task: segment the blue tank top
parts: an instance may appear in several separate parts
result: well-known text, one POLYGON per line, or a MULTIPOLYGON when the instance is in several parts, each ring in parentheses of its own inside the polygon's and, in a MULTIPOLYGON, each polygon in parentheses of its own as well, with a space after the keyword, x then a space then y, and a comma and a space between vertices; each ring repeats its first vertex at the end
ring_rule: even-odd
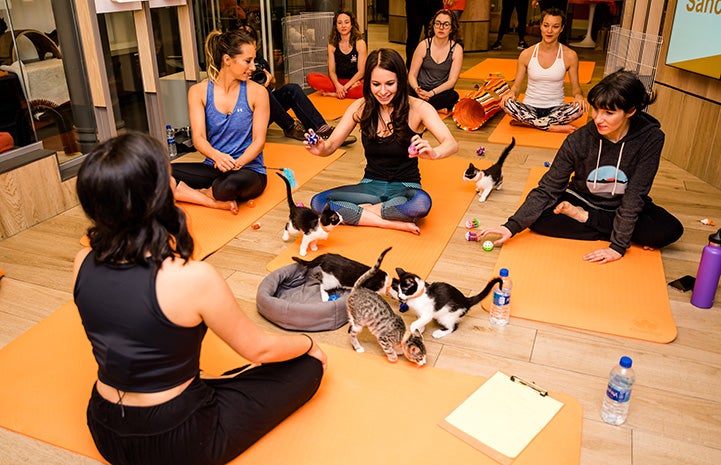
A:
POLYGON ((168 320, 158 304, 155 286, 157 273, 153 265, 113 265, 97 262, 90 252, 81 266, 75 283, 74 296, 86 334, 91 343, 94 356, 98 365, 98 380, 121 391, 140 392, 160 392, 179 385, 198 374, 201 343, 207 330, 205 323, 192 327, 181 327, 168 320))
MULTIPOLYGON (((207 139, 213 148, 230 155, 235 159, 241 156, 252 142, 252 131, 253 113, 247 101, 247 85, 246 81, 241 81, 238 99, 231 113, 226 115, 217 110, 214 103, 214 84, 208 80, 206 96, 205 113, 207 139)), ((244 166, 262 174, 266 174, 263 153, 262 150, 255 159, 244 166)), ((205 158, 204 163, 213 166, 214 162, 209 158, 205 158)))

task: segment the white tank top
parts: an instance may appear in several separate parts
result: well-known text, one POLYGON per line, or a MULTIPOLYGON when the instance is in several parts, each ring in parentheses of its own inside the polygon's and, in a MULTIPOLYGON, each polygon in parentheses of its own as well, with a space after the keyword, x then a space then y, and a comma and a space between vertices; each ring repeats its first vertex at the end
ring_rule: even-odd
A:
POLYGON ((537 44, 529 61, 527 68, 528 82, 523 103, 538 108, 550 108, 564 104, 564 81, 566 69, 563 57, 563 46, 559 44, 558 54, 553 64, 548 68, 543 68, 538 61, 538 50, 539 44, 537 44))

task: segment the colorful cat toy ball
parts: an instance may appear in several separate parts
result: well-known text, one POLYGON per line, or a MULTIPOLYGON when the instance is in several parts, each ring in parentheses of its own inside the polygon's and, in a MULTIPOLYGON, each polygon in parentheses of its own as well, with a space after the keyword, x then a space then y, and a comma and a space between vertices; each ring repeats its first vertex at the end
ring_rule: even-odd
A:
POLYGON ((466 227, 469 229, 478 228, 480 225, 479 220, 474 218, 474 219, 466 221, 466 227))
POLYGON ((319 137, 311 128, 306 135, 305 140, 309 145, 316 145, 319 141, 319 137))
POLYGON ((492 251, 494 247, 493 242, 489 240, 487 240, 482 243, 482 247, 484 251, 492 251))
POLYGON ((255 230, 260 229, 261 225, 259 222, 255 222, 257 223, 252 224, 251 228, 255 230))
POLYGON ((480 237, 476 232, 472 231, 468 231, 467 233, 466 231, 465 237, 467 241, 474 241, 476 242, 480 240, 480 237))
POLYGON ((485 148, 484 146, 480 146, 476 151, 476 154, 479 156, 484 156, 485 154, 485 148))
POLYGON ((409 154, 418 155, 419 151, 418 150, 414 145, 410 145, 408 149, 408 152, 409 154))
POLYGON ((548 167, 546 168, 550 167, 551 163, 550 165, 550 162, 546 161, 544 163, 544 167, 548 167))

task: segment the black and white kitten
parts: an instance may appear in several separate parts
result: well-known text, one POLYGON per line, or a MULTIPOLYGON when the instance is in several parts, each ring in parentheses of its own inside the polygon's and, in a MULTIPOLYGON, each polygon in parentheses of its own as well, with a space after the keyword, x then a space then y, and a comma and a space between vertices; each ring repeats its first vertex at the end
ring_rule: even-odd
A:
POLYGON ((293 201, 290 181, 280 173, 276 172, 277 175, 283 179, 286 185, 288 205, 289 205, 289 220, 285 227, 282 238, 284 241, 288 241, 291 234, 295 234, 302 233, 302 239, 299 254, 305 256, 309 247, 313 251, 318 250, 317 241, 327 239, 330 231, 336 226, 342 222, 342 218, 339 213, 332 211, 327 204, 320 215, 316 214, 311 208, 298 206, 293 201))
MULTIPOLYGON (((322 300, 327 302, 329 295, 329 291, 341 288, 351 288, 361 275, 372 268, 364 264, 335 253, 326 253, 317 256, 311 260, 304 260, 298 257, 292 257, 293 260, 309 270, 318 267, 321 271, 321 276, 319 277, 322 300)), ((375 292, 382 294, 386 293, 391 284, 391 278, 389 274, 384 271, 379 269, 365 282, 363 286, 375 292)))
POLYGON ((497 161, 490 167, 484 170, 480 170, 470 163, 468 168, 464 173, 462 178, 466 181, 475 181, 476 185, 476 191, 480 193, 479 198, 479 202, 485 202, 490 193, 493 189, 500 190, 503 182, 502 167, 508 155, 515 145, 515 138, 512 138, 511 144, 506 147, 497 161))
POLYGON ((374 335, 390 362, 397 361, 399 352, 403 354, 408 360, 422 367, 426 362, 426 350, 421 333, 407 330, 403 319, 394 312, 386 300, 377 293, 362 286, 366 281, 377 272, 385 255, 391 248, 389 247, 381 253, 375 265, 362 275, 356 282, 347 298, 347 307, 349 322, 349 333, 352 346, 358 352, 365 352, 357 337, 357 336, 365 326, 374 335))
POLYGON ((410 326, 412 332, 418 331, 423 333, 427 324, 434 319, 442 327, 431 334, 435 338, 441 338, 451 333, 457 329, 460 319, 475 305, 488 295, 496 284, 502 285, 502 279, 498 277, 490 280, 482 291, 476 295, 467 297, 455 287, 447 283, 441 282, 427 283, 417 275, 408 272, 400 268, 395 268, 399 278, 393 281, 391 294, 403 302, 417 314, 418 318, 410 326))

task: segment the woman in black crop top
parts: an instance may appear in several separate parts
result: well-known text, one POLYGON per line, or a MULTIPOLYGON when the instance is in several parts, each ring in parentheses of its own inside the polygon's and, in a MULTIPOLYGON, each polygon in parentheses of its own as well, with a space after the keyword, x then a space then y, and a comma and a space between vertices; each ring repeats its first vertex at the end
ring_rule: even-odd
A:
POLYGON ((328 156, 337 149, 359 122, 367 163, 363 179, 357 184, 338 187, 315 195, 311 201, 311 208, 319 213, 327 203, 343 217, 344 223, 402 230, 420 234, 416 221, 426 216, 431 208, 431 196, 421 188, 418 158, 437 159, 453 155, 457 150, 457 143, 433 107, 423 100, 409 96, 407 73, 402 57, 393 49, 380 49, 370 53, 366 64, 362 98, 352 103, 329 138, 314 145, 305 144, 308 150, 316 156, 328 156), (427 128, 440 144, 434 147, 420 136, 427 128))
POLYGON ((309 73, 306 79, 310 87, 319 91, 324 95, 334 96, 340 99, 347 98, 356 99, 362 97, 363 75, 367 53, 367 47, 365 42, 362 38, 358 24, 354 16, 350 11, 343 10, 335 14, 333 22, 334 28, 329 39, 328 50, 328 62, 329 74, 325 75, 321 73, 309 73))
POLYGON ((74 298, 98 365, 98 378, 93 387, 87 411, 88 426, 99 452, 112 464, 223 464, 229 462, 310 399, 319 387, 327 357, 309 336, 272 334, 260 330, 239 307, 226 282, 209 263, 192 261, 193 245, 182 210, 175 206, 170 185, 170 166, 162 144, 149 135, 131 132, 99 144, 84 160, 77 178, 77 192, 83 208, 93 225, 87 230, 91 248, 80 250, 75 260, 74 298), (234 375, 212 380, 200 377, 199 360, 201 342, 208 327, 253 365, 234 375))

